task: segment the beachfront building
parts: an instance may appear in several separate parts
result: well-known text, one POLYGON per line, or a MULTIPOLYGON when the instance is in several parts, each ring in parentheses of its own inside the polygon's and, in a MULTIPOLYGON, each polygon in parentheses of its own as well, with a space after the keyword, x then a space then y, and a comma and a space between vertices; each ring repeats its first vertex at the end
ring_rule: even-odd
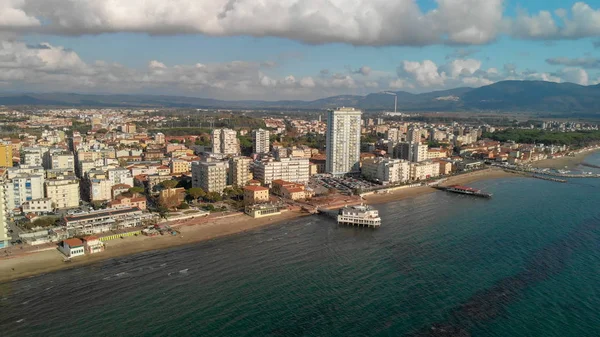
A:
POLYGON ((105 232, 117 229, 142 226, 142 212, 139 208, 133 207, 125 207, 121 208, 112 208, 78 213, 65 216, 64 221, 67 230, 73 235, 87 235, 105 232))
POLYGON ((8 202, 8 207, 10 211, 16 208, 20 208, 25 201, 36 199, 44 198, 44 174, 17 173, 7 180, 7 186, 6 191, 8 202))
POLYGON ((259 204, 257 205, 250 205, 245 207, 245 214, 246 214, 254 218, 259 218, 268 216, 277 215, 281 214, 280 208, 278 205, 270 204, 259 204))
POLYGON ((80 189, 79 180, 74 176, 60 176, 53 179, 45 180, 45 187, 46 197, 50 199, 53 204, 55 209, 66 209, 78 207, 81 199, 80 196, 80 189))
POLYGON ((270 186, 273 180, 283 180, 296 183, 304 184, 308 183, 310 175, 310 163, 308 158, 282 158, 279 160, 269 159, 254 163, 254 179, 258 180, 265 186, 270 186))
MULTIPOLYGON (((7 198, 6 193, 7 186, 0 182, 0 248, 8 246, 11 239, 9 234, 8 221, 8 202, 7 198)), ((0 169, 0 180, 5 180, 6 172, 0 169)))
POLYGON ((269 201, 269 189, 265 187, 259 186, 250 185, 244 187, 244 205, 251 205, 260 203, 264 203, 269 201))
POLYGON ((82 240, 77 238, 71 238, 62 241, 59 243, 58 248, 66 257, 70 258, 80 256, 84 256, 85 252, 84 244, 82 240))
POLYGON ((214 129, 211 134, 212 144, 212 152, 214 153, 228 155, 240 155, 240 146, 236 131, 231 129, 214 129))
POLYGON ((82 239, 85 253, 89 254, 93 254, 102 252, 105 250, 105 246, 103 242, 99 240, 99 238, 95 236, 87 236, 82 239))
POLYGON ((409 162, 405 160, 378 157, 376 158, 368 158, 362 161, 362 175, 368 180, 374 181, 384 185, 390 184, 403 183, 407 182, 410 178, 410 166, 409 162))
POLYGON ((411 180, 417 181, 424 180, 431 178, 438 177, 440 172, 440 167, 438 163, 434 162, 426 161, 428 162, 412 163, 410 165, 410 174, 411 180))
POLYGON ((270 131, 262 129, 252 130, 253 140, 253 147, 254 153, 261 154, 268 153, 270 150, 270 131))
POLYGON ((223 191, 227 186, 227 175, 228 163, 220 161, 200 161, 192 163, 192 187, 200 187, 206 192, 212 192, 223 193, 223 191))
POLYGON ((238 156, 229 158, 228 183, 233 186, 237 186, 241 187, 246 185, 252 178, 250 170, 250 166, 252 162, 252 159, 247 157, 238 156))
POLYGON ((362 113, 359 109, 342 107, 328 112, 326 139, 326 172, 338 177, 348 174, 355 174, 360 173, 360 147, 361 125, 361 117, 362 113))

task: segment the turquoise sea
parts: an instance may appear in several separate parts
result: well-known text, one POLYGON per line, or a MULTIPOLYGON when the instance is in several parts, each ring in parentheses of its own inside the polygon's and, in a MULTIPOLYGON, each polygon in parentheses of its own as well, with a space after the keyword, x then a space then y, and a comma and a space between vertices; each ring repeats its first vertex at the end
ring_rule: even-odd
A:
MULTIPOLYGON (((378 206, 383 219, 383 226, 377 230, 340 227, 325 217, 314 216, 234 236, 182 247, 119 258, 86 267, 52 273, 0 285, 0 324, 2 336, 395 336, 472 336, 493 337, 534 336, 600 336, 600 179, 572 179, 566 184, 523 178, 509 178, 483 181, 471 185, 495 194, 488 200, 440 192, 378 206)), ((593 154, 588 161, 600 164, 600 154, 593 154)))

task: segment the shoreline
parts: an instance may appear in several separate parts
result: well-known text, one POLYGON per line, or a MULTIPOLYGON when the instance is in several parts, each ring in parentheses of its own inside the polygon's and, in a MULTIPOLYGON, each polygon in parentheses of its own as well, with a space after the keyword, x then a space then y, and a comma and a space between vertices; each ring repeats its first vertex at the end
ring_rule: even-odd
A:
MULTIPOLYGON (((20 254, 10 255, 0 257, 0 284, 16 280, 40 275, 56 271, 75 268, 125 256, 151 251, 160 250, 192 244, 242 233, 270 226, 282 224, 290 220, 312 215, 306 212, 287 211, 279 215, 255 219, 242 214, 214 219, 195 219, 171 225, 179 230, 180 234, 176 236, 169 235, 154 237, 140 236, 108 241, 104 252, 91 255, 87 255, 73 259, 68 263, 63 262, 63 255, 56 249, 20 254)), ((372 205, 380 204, 412 198, 436 192, 432 187, 425 186, 400 189, 386 194, 373 194, 364 197, 365 203, 372 205)), ((467 184, 478 181, 523 176, 515 173, 510 173, 498 168, 489 168, 482 170, 450 177, 440 185, 459 184, 467 184)))
POLYGON ((565 168, 572 169, 584 162, 585 158, 594 153, 600 151, 600 148, 592 148, 584 150, 577 153, 573 156, 566 156, 558 158, 546 159, 532 163, 531 166, 537 168, 563 169, 565 168))

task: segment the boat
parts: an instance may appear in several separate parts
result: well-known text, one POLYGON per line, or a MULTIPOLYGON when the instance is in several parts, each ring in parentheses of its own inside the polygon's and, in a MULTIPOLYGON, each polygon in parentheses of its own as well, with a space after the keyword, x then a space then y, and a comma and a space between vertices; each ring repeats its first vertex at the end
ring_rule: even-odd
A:
POLYGON ((492 194, 484 192, 481 191, 481 190, 465 186, 455 185, 451 185, 453 186, 443 187, 435 187, 437 188, 448 192, 474 196, 487 198, 491 198, 492 194))
POLYGON ((347 206, 339 210, 337 217, 338 224, 342 224, 362 226, 369 227, 379 227, 381 224, 381 219, 379 215, 378 211, 370 206, 362 205, 358 205, 356 206, 347 206))

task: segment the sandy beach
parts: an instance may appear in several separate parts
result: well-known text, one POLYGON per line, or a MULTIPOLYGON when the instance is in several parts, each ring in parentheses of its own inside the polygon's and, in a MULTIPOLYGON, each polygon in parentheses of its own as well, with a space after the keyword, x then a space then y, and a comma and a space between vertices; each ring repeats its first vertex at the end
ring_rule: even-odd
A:
MULTIPOLYGON (((174 236, 169 235, 154 237, 138 236, 108 241, 104 252, 97 254, 78 257, 67 263, 63 261, 63 255, 56 249, 19 255, 19 250, 14 248, 12 254, 0 256, 0 282, 22 278, 58 270, 77 267, 113 258, 152 250, 163 249, 212 239, 252 230, 266 226, 283 223, 295 218, 310 215, 304 212, 288 211, 278 215, 266 218, 255 219, 239 214, 219 219, 196 219, 172 225, 180 231, 180 235, 174 236)), ((378 204, 415 197, 426 194, 436 192, 432 187, 412 187, 385 194, 375 194, 364 197, 368 204, 378 204)), ((443 184, 468 184, 475 181, 518 176, 517 174, 509 173, 497 168, 490 168, 483 170, 451 177, 443 184)))

